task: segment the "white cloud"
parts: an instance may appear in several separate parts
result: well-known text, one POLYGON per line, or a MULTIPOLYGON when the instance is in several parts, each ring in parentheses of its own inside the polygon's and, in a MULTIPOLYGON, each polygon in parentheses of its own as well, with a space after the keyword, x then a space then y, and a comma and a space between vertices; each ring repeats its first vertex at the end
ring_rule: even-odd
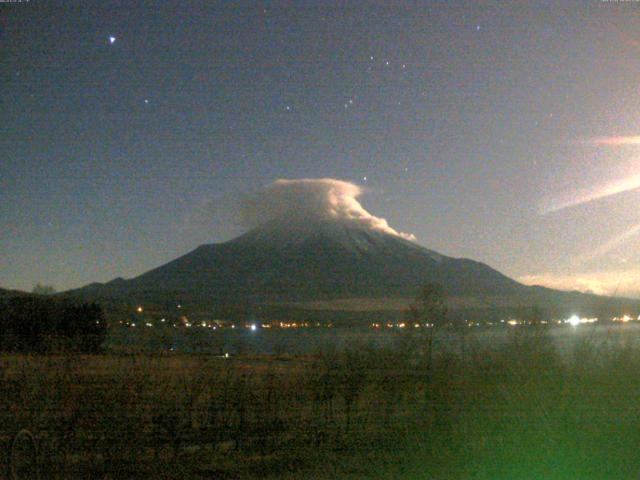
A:
POLYGON ((370 229, 394 235, 410 240, 415 240, 415 235, 399 232, 391 227, 384 218, 377 217, 366 211, 357 198, 364 192, 361 187, 352 183, 330 178, 320 178, 318 179, 297 179, 293 180, 279 179, 269 185, 255 197, 245 202, 244 209, 244 217, 250 225, 258 225, 274 219, 278 219, 290 222, 303 222, 317 220, 334 220, 348 222, 370 229))

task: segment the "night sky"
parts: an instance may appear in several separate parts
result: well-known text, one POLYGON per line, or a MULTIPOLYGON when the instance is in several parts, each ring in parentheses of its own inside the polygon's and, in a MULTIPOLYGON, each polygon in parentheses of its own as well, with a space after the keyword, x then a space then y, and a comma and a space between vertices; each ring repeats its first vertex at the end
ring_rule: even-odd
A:
POLYGON ((299 3, 294 7, 268 3, 160 2, 46 2, 0 3, 0 287, 30 290, 39 281, 61 290, 120 276, 130 278, 206 243, 226 241, 244 231, 238 208, 242 201, 277 179, 333 178, 359 184, 367 191, 360 199, 365 208, 399 231, 415 234, 417 242, 440 253, 482 261, 516 279, 608 293, 640 293, 640 108, 640 3, 631 2, 548 2, 542 7, 470 2, 394 3, 394 8, 354 1, 351 8, 332 6, 330 2, 299 3))

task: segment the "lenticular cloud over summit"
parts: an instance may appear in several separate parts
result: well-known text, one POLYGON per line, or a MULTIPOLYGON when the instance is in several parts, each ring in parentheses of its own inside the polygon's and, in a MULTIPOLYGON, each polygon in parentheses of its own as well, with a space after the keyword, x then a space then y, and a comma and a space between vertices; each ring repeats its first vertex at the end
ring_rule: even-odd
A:
POLYGON ((244 209, 245 217, 250 224, 259 225, 271 220, 282 220, 286 222, 302 222, 332 220, 347 222, 366 228, 379 231, 401 237, 410 240, 415 240, 415 235, 399 232, 392 228, 384 218, 377 217, 369 213, 359 202, 358 197, 364 192, 361 187, 352 183, 330 178, 319 179, 300 179, 292 180, 280 179, 270 184, 257 196, 245 202, 244 209))

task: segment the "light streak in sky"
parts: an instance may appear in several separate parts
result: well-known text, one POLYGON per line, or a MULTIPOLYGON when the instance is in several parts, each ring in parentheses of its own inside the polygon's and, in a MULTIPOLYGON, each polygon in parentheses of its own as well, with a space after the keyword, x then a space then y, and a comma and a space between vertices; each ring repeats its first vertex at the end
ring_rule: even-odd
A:
MULTIPOLYGON (((640 174, 638 175, 632 175, 606 184, 579 190, 559 198, 543 203, 539 209, 539 213, 543 215, 597 200, 621 193, 640 188, 640 174)), ((603 147, 640 146, 640 135, 633 136, 605 136, 597 137, 586 140, 586 144, 598 147, 603 147)))
POLYGON ((598 137, 591 139, 588 143, 595 146, 623 146, 640 145, 640 136, 610 136, 606 137, 598 137))
POLYGON ((626 242, 633 237, 640 233, 640 224, 636 224, 621 234, 614 237, 610 240, 595 249, 587 255, 582 256, 580 260, 584 262, 606 254, 618 246, 626 242))
POLYGON ((633 190, 640 188, 640 174, 631 176, 589 189, 580 190, 562 198, 554 200, 545 205, 540 208, 539 213, 543 215, 608 197, 617 194, 633 190))

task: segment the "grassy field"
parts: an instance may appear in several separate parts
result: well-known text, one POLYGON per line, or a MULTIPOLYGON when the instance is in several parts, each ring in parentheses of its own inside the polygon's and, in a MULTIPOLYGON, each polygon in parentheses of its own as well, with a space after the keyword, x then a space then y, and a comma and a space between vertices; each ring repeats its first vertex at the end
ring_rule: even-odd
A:
POLYGON ((404 347, 391 350, 361 348, 349 352, 290 357, 234 357, 228 359, 201 355, 0 356, 0 476, 22 478, 250 478, 511 479, 636 479, 640 473, 640 349, 634 343, 610 345, 586 339, 560 358, 545 332, 523 328, 499 349, 467 348, 464 358, 451 352, 439 354, 429 374, 418 339, 408 339, 404 347))

